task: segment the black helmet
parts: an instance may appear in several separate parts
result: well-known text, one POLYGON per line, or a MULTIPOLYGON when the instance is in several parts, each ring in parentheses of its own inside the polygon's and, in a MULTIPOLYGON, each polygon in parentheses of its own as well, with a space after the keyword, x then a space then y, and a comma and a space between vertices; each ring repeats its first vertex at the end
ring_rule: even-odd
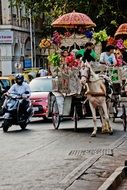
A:
POLYGON ((18 85, 22 85, 22 84, 24 80, 24 76, 20 73, 18 75, 17 73, 15 78, 16 82, 18 85))

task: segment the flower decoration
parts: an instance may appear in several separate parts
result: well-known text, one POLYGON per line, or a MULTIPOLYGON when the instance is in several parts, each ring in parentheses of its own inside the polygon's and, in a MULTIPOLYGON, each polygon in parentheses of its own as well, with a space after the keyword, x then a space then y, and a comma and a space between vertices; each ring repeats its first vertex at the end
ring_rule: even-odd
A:
POLYGON ((80 65, 80 61, 76 60, 74 60, 73 66, 76 67, 78 67, 80 65))
POLYGON ((65 38, 66 37, 70 37, 72 34, 68 31, 64 33, 65 38))
POLYGON ((93 35, 93 32, 88 30, 87 31, 86 29, 85 34, 86 37, 91 39, 93 35))
POLYGON ((74 62, 75 58, 74 54, 71 54, 65 58, 65 61, 68 66, 72 67, 74 62))
POLYGON ((127 48, 127 38, 126 41, 125 39, 123 43, 125 48, 127 48))
POLYGON ((111 45, 116 46, 117 40, 116 42, 115 38, 111 37, 109 37, 107 41, 107 45, 111 45))
POLYGON ((56 66, 60 66, 60 55, 59 54, 55 52, 55 53, 52 54, 48 56, 48 59, 51 64, 55 67, 56 66))
POLYGON ((50 39, 42 39, 39 45, 40 48, 47 48, 51 46, 51 42, 50 39))
POLYGON ((123 41, 124 40, 121 39, 117 40, 116 47, 120 49, 123 49, 124 47, 123 41))
POLYGON ((108 36, 105 29, 104 30, 100 30, 100 31, 96 33, 97 32, 93 33, 93 37, 96 41, 97 43, 100 42, 106 41, 108 38, 108 36))
POLYGON ((56 46, 60 46, 61 44, 62 37, 61 36, 56 30, 53 34, 52 41, 52 43, 56 45, 56 46))

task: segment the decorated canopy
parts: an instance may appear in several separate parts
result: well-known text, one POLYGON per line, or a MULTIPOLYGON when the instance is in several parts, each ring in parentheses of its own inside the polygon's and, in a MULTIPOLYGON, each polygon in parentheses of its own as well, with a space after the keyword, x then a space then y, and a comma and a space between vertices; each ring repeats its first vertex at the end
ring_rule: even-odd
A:
POLYGON ((118 37, 120 35, 127 35, 127 23, 124 23, 120 25, 117 30, 115 34, 115 37, 118 37))
POLYGON ((72 28, 76 28, 78 26, 83 26, 87 28, 88 27, 94 27, 97 25, 85 14, 81 13, 73 11, 73 12, 65 14, 61 16, 52 23, 52 26, 55 27, 59 27, 72 28))

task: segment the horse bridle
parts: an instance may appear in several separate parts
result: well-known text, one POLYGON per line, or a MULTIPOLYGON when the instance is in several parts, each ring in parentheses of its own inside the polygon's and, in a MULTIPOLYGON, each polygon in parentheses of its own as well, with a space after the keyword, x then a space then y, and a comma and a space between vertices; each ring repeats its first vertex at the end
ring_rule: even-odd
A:
POLYGON ((86 82, 91 82, 89 80, 92 75, 91 76, 90 68, 88 68, 86 73, 88 74, 86 75, 81 75, 81 77, 85 77, 86 78, 86 82))

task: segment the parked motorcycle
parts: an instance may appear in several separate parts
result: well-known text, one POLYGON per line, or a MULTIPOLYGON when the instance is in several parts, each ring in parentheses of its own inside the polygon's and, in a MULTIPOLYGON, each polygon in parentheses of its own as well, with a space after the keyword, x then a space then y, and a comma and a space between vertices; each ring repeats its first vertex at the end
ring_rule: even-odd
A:
MULTIPOLYGON (((17 94, 8 94, 10 95, 6 95, 6 99, 3 106, 4 112, 4 119, 2 125, 3 131, 6 132, 8 131, 9 127, 11 127, 13 125, 18 125, 20 126, 22 130, 24 130, 29 122, 29 120, 33 113, 32 105, 30 100, 26 100, 22 98, 23 97, 17 94), (25 109, 24 110, 23 105, 25 105, 25 109)), ((27 95, 27 92, 26 93, 27 95)))

